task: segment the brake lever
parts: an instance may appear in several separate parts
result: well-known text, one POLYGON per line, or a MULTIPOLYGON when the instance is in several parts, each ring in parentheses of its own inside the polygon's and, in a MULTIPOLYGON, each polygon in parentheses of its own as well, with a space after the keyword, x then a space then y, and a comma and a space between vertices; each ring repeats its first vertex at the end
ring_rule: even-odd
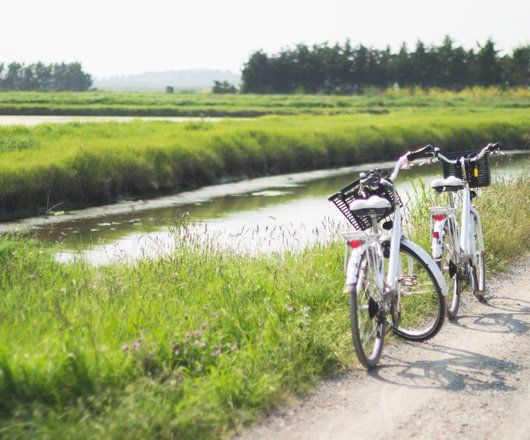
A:
POLYGON ((421 167, 421 166, 428 165, 434 163, 434 157, 431 157, 431 158, 421 161, 417 162, 417 165, 421 167))

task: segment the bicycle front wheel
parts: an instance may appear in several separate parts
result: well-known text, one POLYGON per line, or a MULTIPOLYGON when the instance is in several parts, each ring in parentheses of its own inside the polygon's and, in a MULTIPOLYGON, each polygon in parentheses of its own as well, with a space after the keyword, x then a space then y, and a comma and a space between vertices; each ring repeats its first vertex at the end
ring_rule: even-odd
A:
POLYGON ((447 308, 446 310, 448 317, 450 320, 454 319, 457 315, 460 303, 460 283, 458 277, 458 266, 459 262, 458 251, 455 245, 455 239, 449 222, 446 222, 445 231, 444 230, 442 257, 440 262, 438 265, 445 279, 449 290, 446 298, 445 299, 447 308))
POLYGON ((362 365, 368 369, 375 367, 382 353, 384 337, 384 319, 383 309, 381 305, 381 292, 377 282, 377 273, 376 260, 370 256, 370 250, 367 250, 362 257, 359 265, 357 282, 350 296, 350 320, 353 342, 358 359, 362 365))
POLYGON ((479 233, 482 237, 482 231, 478 228, 481 228, 480 222, 476 220, 478 219, 473 214, 474 230, 474 234, 473 238, 474 242, 474 247, 476 262, 473 273, 474 279, 474 287, 473 292, 479 299, 483 298, 486 291, 485 266, 484 250, 481 246, 481 242, 479 239, 479 233))
POLYGON ((434 337, 442 327, 445 316, 445 299, 437 281, 427 264, 409 247, 402 243, 400 249, 400 274, 398 280, 398 287, 400 294, 399 304, 397 306, 398 313, 393 315, 393 332, 406 339, 416 341, 423 341, 434 337))

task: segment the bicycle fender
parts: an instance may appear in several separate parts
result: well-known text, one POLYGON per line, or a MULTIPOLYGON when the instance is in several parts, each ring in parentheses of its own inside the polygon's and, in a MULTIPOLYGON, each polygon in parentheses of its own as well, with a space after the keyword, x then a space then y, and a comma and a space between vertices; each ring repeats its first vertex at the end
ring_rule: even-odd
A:
POLYGON ((348 294, 352 293, 355 286, 356 286, 360 263, 366 248, 366 244, 362 246, 353 250, 349 253, 348 259, 345 266, 346 267, 345 276, 346 274, 345 286, 343 292, 348 294))
POLYGON ((446 224, 448 220, 448 216, 451 214, 451 210, 444 207, 435 207, 429 209, 430 213, 431 235, 431 254, 435 261, 440 261, 442 257, 443 251, 443 242, 445 230, 444 229, 446 224), (437 220, 438 214, 442 214, 442 218, 437 220))
POLYGON ((443 243, 445 223, 447 222, 447 218, 441 220, 433 220, 432 225, 431 231, 432 235, 431 242, 431 253, 433 258, 438 261, 441 259, 443 251, 443 243))
POLYGON ((448 292, 448 288, 442 273, 438 266, 432 257, 421 247, 407 238, 406 237, 402 237, 401 243, 405 245, 410 249, 424 262, 425 262, 435 278, 440 288, 443 295, 447 296, 448 292))

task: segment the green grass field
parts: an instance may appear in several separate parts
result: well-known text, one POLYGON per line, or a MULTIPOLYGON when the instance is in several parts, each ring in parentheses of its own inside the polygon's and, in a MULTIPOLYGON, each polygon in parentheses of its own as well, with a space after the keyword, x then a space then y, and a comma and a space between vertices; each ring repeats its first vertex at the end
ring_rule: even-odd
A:
POLYGON ((338 166, 352 165, 370 161, 389 160, 398 157, 401 152, 429 143, 447 149, 461 149, 477 147, 493 140, 502 142, 507 149, 528 148, 530 139, 530 119, 526 109, 476 107, 472 110, 439 108, 409 109, 383 114, 268 116, 249 121, 227 120, 215 123, 193 122, 178 124, 167 122, 95 123, 46 124, 34 127, 0 127, 0 218, 11 218, 41 213, 58 204, 64 209, 112 202, 124 197, 144 197, 212 184, 222 179, 258 176, 338 166))
MULTIPOLYGON (((53 260, 53 251, 37 243, 3 238, 0 247, 0 437, 11 438, 196 438, 225 436, 294 393, 307 391, 321 378, 355 364, 349 332, 347 299, 340 295, 342 284, 342 248, 338 245, 316 247, 299 255, 249 257, 197 246, 182 246, 165 258, 132 266, 116 264, 98 269, 80 263, 64 266, 53 260)), ((44 124, 36 127, 0 127, 0 217, 4 219, 41 213, 60 202, 60 209, 112 202, 124 197, 144 197, 214 183, 221 180, 395 159, 401 152, 430 142, 445 149, 474 148, 492 140, 504 142, 505 148, 527 149, 530 143, 529 92, 474 89, 457 94, 443 91, 391 91, 355 96, 281 96, 185 94, 180 95, 103 93, 0 93, 0 114, 184 115, 267 116, 250 121, 190 122, 179 124, 161 122, 44 124)), ((524 180, 493 186, 479 198, 488 249, 488 268, 499 270, 528 248, 530 185, 524 180)), ((425 223, 427 196, 414 211, 415 236, 427 244, 425 223)))
MULTIPOLYGON (((80 263, 65 266, 54 261, 51 250, 34 243, 2 239, 0 249, 0 438, 207 438, 227 436, 244 423, 296 393, 307 391, 321 378, 356 364, 349 335, 348 300, 342 294, 342 245, 318 246, 299 255, 249 257, 186 245, 156 262, 141 262, 134 266, 114 265, 97 269, 80 263)), ((483 218, 489 269, 500 269, 528 250, 530 186, 526 177, 515 182, 493 185, 477 198, 483 218)), ((425 239, 426 197, 412 211, 425 239)))
POLYGON ((528 108, 530 104, 530 91, 526 89, 516 89, 502 90, 495 88, 470 88, 457 93, 443 90, 429 90, 413 89, 378 91, 367 91, 364 95, 342 96, 302 95, 217 95, 206 93, 165 94, 161 93, 107 92, 102 91, 77 93, 0 92, 0 114, 37 115, 121 115, 144 116, 259 116, 271 114, 283 115, 310 114, 375 113, 397 111, 406 108, 426 108, 430 107, 461 108, 483 107, 498 108, 528 108))

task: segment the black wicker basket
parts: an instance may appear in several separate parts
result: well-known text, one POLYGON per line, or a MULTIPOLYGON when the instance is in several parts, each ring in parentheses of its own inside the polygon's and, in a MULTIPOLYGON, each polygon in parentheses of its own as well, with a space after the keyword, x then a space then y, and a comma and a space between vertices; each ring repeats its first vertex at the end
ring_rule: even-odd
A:
MULTIPOLYGON (((461 163, 451 164, 441 160, 444 178, 451 176, 454 176, 469 182, 470 187, 475 188, 489 186, 491 182, 489 159, 489 154, 486 154, 477 161, 469 161, 466 166, 466 176, 463 176, 461 163)), ((447 158, 453 160, 463 157, 467 157, 474 156, 480 152, 480 150, 471 151, 448 153, 443 153, 447 158)))
MULTIPOLYGON (((353 226, 356 230, 365 230, 370 228, 371 224, 371 216, 355 214, 350 211, 349 206, 354 200, 364 198, 359 193, 359 185, 360 179, 358 179, 353 182, 335 194, 328 198, 328 200, 335 204, 340 211, 353 226)), ((376 190, 370 190, 370 195, 376 195, 384 198, 390 201, 391 205, 391 208, 386 209, 377 215, 377 221, 379 222, 391 217, 394 211, 395 202, 393 192, 385 187, 381 186, 376 190)), ((399 206, 403 206, 402 202, 398 194, 397 195, 399 206)))

